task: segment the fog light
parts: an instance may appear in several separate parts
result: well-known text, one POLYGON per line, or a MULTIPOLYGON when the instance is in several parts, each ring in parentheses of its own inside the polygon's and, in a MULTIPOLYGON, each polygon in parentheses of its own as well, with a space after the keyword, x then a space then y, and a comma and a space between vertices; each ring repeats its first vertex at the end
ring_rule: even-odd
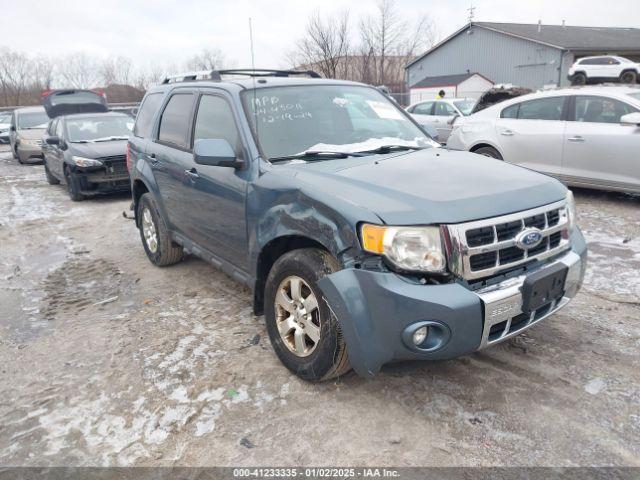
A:
POLYGON ((428 328, 427 326, 423 326, 415 330, 415 331, 412 338, 414 345, 419 346, 424 342, 427 337, 428 333, 428 328))

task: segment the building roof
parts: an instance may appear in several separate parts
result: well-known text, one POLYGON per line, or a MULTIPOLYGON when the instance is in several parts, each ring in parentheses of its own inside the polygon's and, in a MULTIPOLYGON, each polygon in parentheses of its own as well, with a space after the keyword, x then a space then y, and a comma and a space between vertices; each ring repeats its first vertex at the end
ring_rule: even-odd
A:
POLYGON ((479 27, 538 43, 562 50, 615 53, 627 51, 640 51, 640 28, 597 27, 527 24, 484 22, 473 22, 466 25, 430 49, 407 64, 405 68, 408 68, 463 32, 472 27, 479 27))
POLYGON ((476 73, 466 73, 462 74, 446 75, 442 76, 426 77, 410 87, 411 88, 430 88, 435 87, 454 86, 458 85, 464 81, 475 75, 479 75, 476 73))

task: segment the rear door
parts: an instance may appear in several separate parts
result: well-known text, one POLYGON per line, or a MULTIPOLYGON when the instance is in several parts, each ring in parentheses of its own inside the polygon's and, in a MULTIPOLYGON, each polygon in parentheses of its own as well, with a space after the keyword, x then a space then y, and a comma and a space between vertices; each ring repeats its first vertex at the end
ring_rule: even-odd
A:
POLYGON ((80 113, 99 113, 108 111, 108 106, 106 98, 103 93, 95 91, 89 90, 65 89, 67 90, 55 90, 43 93, 42 103, 49 118, 55 118, 59 116, 80 113))
POLYGON ((625 102, 610 97, 578 95, 573 98, 564 137, 564 152, 562 166, 562 175, 567 182, 600 187, 627 188, 640 189, 640 128, 635 126, 621 125, 620 118, 629 113, 639 112, 637 108, 625 102))
POLYGON ((198 206, 190 203, 187 197, 188 192, 185 182, 186 171, 192 168, 193 161, 190 142, 191 119, 195 102, 195 93, 187 89, 176 89, 170 95, 165 103, 160 115, 159 124, 154 141, 147 145, 147 155, 158 187, 165 213, 172 229, 180 231, 189 237, 188 233, 190 224, 189 216, 198 212, 198 206))
POLYGON ((566 96, 551 96, 514 104, 502 110, 495 127, 498 146, 505 161, 523 166, 538 171, 558 176, 561 172, 563 144, 567 103, 566 96))
POLYGON ((431 123, 434 121, 433 114, 433 106, 435 102, 431 101, 417 104, 409 111, 419 124, 431 123))
POLYGON ((65 141, 64 123, 64 119, 57 119, 54 134, 56 136, 60 139, 60 143, 57 145, 51 145, 51 148, 49 152, 49 156, 50 160, 48 164, 55 176, 61 179, 64 178, 64 152, 60 145, 65 141))
POLYGON ((434 116, 436 127, 438 134, 438 141, 442 142, 446 142, 452 130, 450 123, 457 114, 458 113, 454 107, 447 102, 443 101, 436 101, 434 107, 434 116))

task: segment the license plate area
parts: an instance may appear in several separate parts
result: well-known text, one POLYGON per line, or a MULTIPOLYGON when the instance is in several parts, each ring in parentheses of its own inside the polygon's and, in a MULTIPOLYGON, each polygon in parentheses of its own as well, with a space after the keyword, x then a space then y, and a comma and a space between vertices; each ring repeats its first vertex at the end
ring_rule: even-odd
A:
POLYGON ((558 298, 563 294, 566 279, 568 271, 568 267, 564 264, 558 263, 530 275, 526 278, 522 287, 522 295, 523 299, 522 308, 523 313, 530 313, 558 298))

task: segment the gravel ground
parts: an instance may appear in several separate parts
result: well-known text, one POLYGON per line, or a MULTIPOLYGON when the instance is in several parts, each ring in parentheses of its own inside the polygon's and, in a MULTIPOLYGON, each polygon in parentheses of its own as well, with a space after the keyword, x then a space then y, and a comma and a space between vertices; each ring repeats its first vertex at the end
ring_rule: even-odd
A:
POLYGON ((584 191, 576 191, 581 225, 590 246, 590 264, 583 291, 567 308, 521 336, 486 351, 449 362, 392 366, 373 379, 363 379, 351 374, 335 383, 312 385, 299 380, 280 365, 269 344, 262 318, 252 315, 250 292, 204 262, 191 257, 171 268, 157 269, 147 261, 133 222, 121 216, 130 203, 124 195, 71 203, 62 187, 46 185, 42 166, 19 166, 5 150, 0 159, 0 466, 110 465, 267 466, 319 465, 350 466, 640 465, 640 197, 584 191))

